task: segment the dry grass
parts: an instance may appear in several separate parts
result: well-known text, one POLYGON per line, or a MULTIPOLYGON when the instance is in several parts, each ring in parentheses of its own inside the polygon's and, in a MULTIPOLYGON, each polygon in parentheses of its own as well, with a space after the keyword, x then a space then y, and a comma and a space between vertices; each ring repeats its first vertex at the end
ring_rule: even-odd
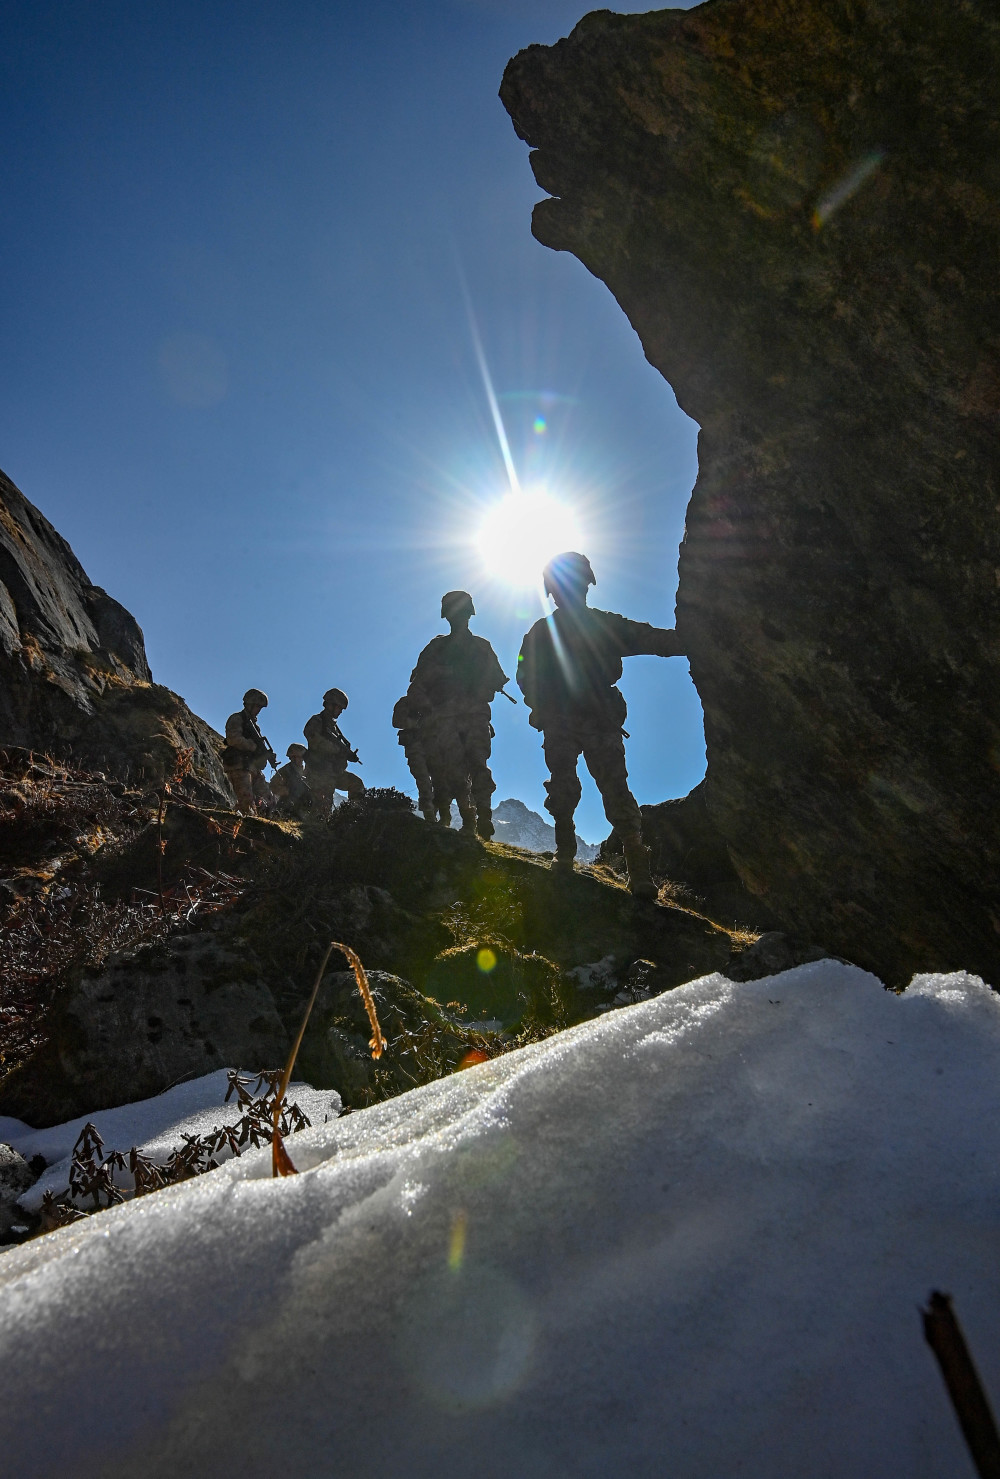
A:
POLYGON ((369 1046, 374 1060, 379 1059, 388 1045, 382 1034, 378 1020, 374 1001, 364 967, 358 955, 350 946, 331 940, 323 957, 281 1080, 280 1087, 275 1096, 272 1144, 272 1173, 274 1177, 296 1174, 296 1170, 284 1146, 279 1127, 279 1117, 296 1060, 327 964, 333 951, 339 950, 348 961, 354 973, 360 995, 365 1006, 372 1030, 369 1046))

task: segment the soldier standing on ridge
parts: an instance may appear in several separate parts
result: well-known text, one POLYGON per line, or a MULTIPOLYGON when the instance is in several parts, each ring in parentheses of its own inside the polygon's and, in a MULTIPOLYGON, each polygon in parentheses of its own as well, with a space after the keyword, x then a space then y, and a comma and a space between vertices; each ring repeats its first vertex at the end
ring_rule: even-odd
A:
POLYGON ((418 792, 418 807, 426 820, 433 822, 437 820, 437 814, 421 725, 428 708, 426 699, 411 686, 405 695, 397 701, 392 714, 392 726, 399 730, 398 743, 403 747, 406 760, 418 792))
POLYGON ((517 681, 531 710, 529 723, 543 734, 544 755, 549 771, 546 806, 555 821, 557 869, 571 871, 576 853, 574 813, 582 792, 576 769, 581 752, 602 797, 607 818, 623 842, 632 894, 653 900, 658 892, 650 877, 648 852, 641 838, 641 811, 628 786, 622 727, 628 709, 617 684, 622 675, 622 657, 642 654, 680 656, 676 633, 587 606, 588 587, 597 582, 587 557, 568 551, 551 560, 543 572, 544 590, 555 599, 556 611, 535 623, 524 639, 518 661, 517 681))
POLYGON ((508 681, 489 642, 469 632, 469 621, 476 613, 471 596, 465 591, 450 591, 442 598, 441 617, 449 622, 451 633, 434 638, 421 652, 409 681, 426 699, 430 711, 422 726, 436 807, 443 822, 449 821, 451 799, 457 800, 465 831, 475 831, 486 840, 494 835, 490 802, 495 788, 489 764, 493 731, 490 721, 490 703, 508 681))
POLYGON ((257 719, 260 712, 268 703, 267 695, 257 688, 251 688, 244 695, 242 709, 229 717, 225 727, 226 746, 222 753, 222 760, 227 778, 236 796, 237 808, 245 814, 256 814, 259 807, 266 805, 270 797, 270 791, 262 773, 266 764, 276 766, 277 756, 260 730, 257 719))
POLYGON ((348 763, 360 760, 340 729, 337 720, 348 705, 347 695, 337 687, 324 693, 322 711, 310 717, 303 730, 308 746, 305 767, 306 779, 315 800, 319 816, 329 817, 335 790, 343 791, 353 800, 365 794, 365 786, 361 779, 347 770, 348 763))
POLYGON ((276 802, 279 816, 301 818, 309 812, 313 805, 313 797, 305 777, 304 762, 308 752, 306 746, 298 743, 292 743, 287 748, 288 763, 276 771, 269 784, 271 793, 276 802))

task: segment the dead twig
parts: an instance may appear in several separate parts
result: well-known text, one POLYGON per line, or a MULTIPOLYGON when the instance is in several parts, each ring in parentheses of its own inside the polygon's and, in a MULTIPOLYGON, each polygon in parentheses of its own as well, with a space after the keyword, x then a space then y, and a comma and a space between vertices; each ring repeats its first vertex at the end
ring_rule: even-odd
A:
POLYGON ((1000 1479, 1000 1438, 991 1408, 963 1334, 953 1310, 951 1296, 933 1290, 926 1309, 921 1311, 925 1337, 937 1360, 950 1398, 980 1479, 1000 1479))

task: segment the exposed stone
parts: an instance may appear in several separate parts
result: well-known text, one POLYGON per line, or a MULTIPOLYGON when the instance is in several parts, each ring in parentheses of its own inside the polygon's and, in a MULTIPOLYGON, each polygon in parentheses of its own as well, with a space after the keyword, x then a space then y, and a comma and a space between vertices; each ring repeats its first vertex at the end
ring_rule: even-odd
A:
MULTIPOLYGON (((641 807, 643 836, 650 849, 652 874, 679 887, 675 897, 697 903, 711 918, 739 926, 769 930, 781 923, 765 903, 744 887, 731 860, 727 846, 709 816, 706 801, 706 785, 703 781, 685 797, 641 807)), ((624 870, 623 850, 615 832, 601 845, 600 858, 624 870)))
POLYGON ((0 1095, 0 1111, 37 1126, 55 1124, 81 1114, 149 1097, 182 1080, 231 1065, 253 1071, 283 1066, 291 1042, 253 955, 236 941, 223 941, 218 934, 190 934, 142 949, 97 973, 84 973, 58 993, 45 1023, 47 1041, 34 1057, 4 1079, 0 1095))
POLYGON ((65 540, 4 474, 0 473, 0 745, 33 749, 154 784, 173 772, 178 750, 193 749, 194 788, 206 796, 231 803, 232 796, 218 757, 222 739, 173 692, 152 682, 141 629, 127 610, 89 579, 65 540))
POLYGON ((572 252, 610 288, 684 409, 700 424, 699 471, 681 553, 677 624, 704 707, 708 756, 706 809, 744 883, 792 929, 899 983, 914 970, 967 968, 1000 985, 1000 497, 997 440, 1000 376, 996 268, 1000 220, 1000 19, 986 0, 715 0, 690 11, 589 15, 555 47, 530 47, 509 63, 500 92, 548 198, 535 207, 531 229, 542 244, 572 252))
POLYGON ((396 1093, 413 1086, 418 1071, 413 1052, 447 1053, 452 1048, 450 1067, 454 1067, 462 1051, 455 1050, 458 1039, 447 1031, 454 1018, 415 989, 411 983, 387 971, 368 972, 369 984, 375 1004, 381 1031, 394 1050, 380 1060, 373 1060, 370 1048, 372 1029, 352 971, 329 973, 323 980, 298 1056, 297 1073, 315 1087, 336 1088, 351 1105, 367 1102, 378 1077, 396 1093))
POLYGON ((8 1144, 0 1141, 0 1241, 6 1240, 17 1225, 23 1224, 28 1220, 17 1204, 18 1198, 34 1184, 37 1179, 36 1173, 24 1158, 8 1144))
POLYGON ((734 952, 723 973, 731 980, 742 982, 755 980, 774 975, 799 965, 830 957, 829 953, 820 946, 806 944, 802 946, 781 931, 770 931, 763 934, 746 948, 734 952))

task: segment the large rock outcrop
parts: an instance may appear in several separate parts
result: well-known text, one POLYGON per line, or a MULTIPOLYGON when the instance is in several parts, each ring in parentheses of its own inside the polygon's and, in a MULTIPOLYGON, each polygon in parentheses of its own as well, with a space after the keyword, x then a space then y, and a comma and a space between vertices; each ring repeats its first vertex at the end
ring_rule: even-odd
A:
POLYGON ((898 982, 915 969, 972 968, 1000 986, 1000 558, 998 235, 1000 231, 1000 20, 986 0, 712 0, 692 11, 588 15, 565 41, 521 52, 508 66, 500 93, 549 198, 535 206, 532 232, 545 246, 570 251, 609 286, 684 409, 700 423, 699 470, 681 553, 677 622, 704 707, 708 756, 706 807, 742 878, 789 926, 898 982))
POLYGON ((0 744, 44 751, 154 784, 173 771, 178 750, 192 748, 195 781, 203 793, 228 802, 232 796, 219 759, 220 737, 175 694, 152 681, 141 630, 132 615, 102 589, 92 584, 65 539, 0 471, 0 744))

